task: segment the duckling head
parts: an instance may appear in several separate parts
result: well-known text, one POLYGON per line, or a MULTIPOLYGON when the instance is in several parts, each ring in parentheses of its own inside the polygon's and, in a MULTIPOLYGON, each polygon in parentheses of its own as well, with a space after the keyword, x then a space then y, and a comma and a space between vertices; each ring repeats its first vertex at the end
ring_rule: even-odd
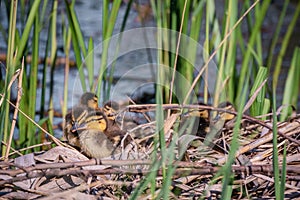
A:
MULTIPOLYGON (((84 129, 85 125, 86 117, 88 115, 88 111, 87 111, 86 107, 82 106, 77 106, 72 109, 71 113, 68 114, 68 120, 72 127, 70 131, 73 133, 74 133, 83 129, 84 129)), ((67 120, 67 115, 66 118, 67 120)))
MULTIPOLYGON (((221 110, 218 114, 217 118, 220 119, 225 120, 223 121, 228 121, 232 120, 235 116, 234 114, 227 112, 222 112, 221 110)), ((221 108, 225 109, 229 111, 236 111, 232 103, 231 103, 227 101, 225 102, 223 102, 218 105, 219 108, 221 108)))
POLYGON ((85 93, 81 96, 80 103, 81 105, 86 106, 91 109, 97 109, 98 107, 98 98, 96 94, 91 92, 87 92, 85 93))
POLYGON ((186 112, 186 116, 195 117, 197 117, 205 119, 209 119, 210 115, 208 110, 204 110, 192 109, 194 110, 190 110, 187 114, 186 112))
MULTIPOLYGON (((184 120, 186 122, 188 121, 192 126, 190 131, 191 133, 195 132, 196 134, 196 136, 205 137, 206 134, 209 133, 210 129, 210 113, 208 109, 194 108, 193 109, 189 109, 189 111, 183 114, 184 120), (193 118, 194 120, 194 121, 192 120, 193 118)), ((207 106, 208 105, 201 103, 196 104, 199 105, 207 106)))
MULTIPOLYGON (((209 120, 210 116, 210 114, 209 110, 205 109, 191 109, 186 113, 183 115, 186 117, 198 117, 204 119, 209 120)), ((199 103, 197 104, 200 105, 204 105, 204 106, 207 104, 199 103)))
POLYGON ((113 101, 110 101, 106 102, 103 106, 103 110, 108 119, 113 120, 115 120, 116 114, 119 109, 119 104, 117 102, 113 101))

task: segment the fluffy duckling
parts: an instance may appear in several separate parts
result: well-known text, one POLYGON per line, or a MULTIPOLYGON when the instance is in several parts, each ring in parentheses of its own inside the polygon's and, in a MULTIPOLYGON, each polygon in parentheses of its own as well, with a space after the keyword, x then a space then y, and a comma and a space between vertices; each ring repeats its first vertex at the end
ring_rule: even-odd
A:
POLYGON ((98 111, 91 111, 85 112, 85 111, 77 118, 72 131, 77 131, 81 148, 81 149, 87 156, 95 158, 102 158, 114 155, 115 154, 120 153, 120 149, 113 144, 110 139, 106 136, 104 132, 106 131, 107 127, 107 121, 105 116, 102 112, 98 111))
MULTIPOLYGON (((90 110, 97 110, 103 112, 107 120, 107 127, 104 133, 113 143, 115 146, 119 146, 122 139, 125 135, 126 131, 121 130, 119 126, 116 121, 116 116, 119 109, 119 104, 114 101, 109 101, 104 104, 103 108, 99 108, 98 105, 98 99, 97 95, 91 92, 86 92, 81 96, 80 103, 81 106, 85 106, 90 110)), ((125 148, 130 141, 131 141, 129 137, 126 137, 124 143, 125 148)))
MULTIPOLYGON (((113 101, 109 101, 104 104, 102 109, 105 115, 106 115, 108 126, 107 124, 107 129, 105 132, 106 135, 113 140, 115 145, 119 145, 124 136, 126 135, 126 131, 122 130, 116 120, 116 117, 119 109, 119 105, 117 102, 113 101)), ((131 141, 130 137, 126 137, 124 141, 124 147, 126 147, 131 141)))
MULTIPOLYGON (((215 121, 222 121, 227 122, 233 120, 235 117, 234 113, 233 115, 232 113, 219 111, 215 119, 215 121)), ((232 103, 231 103, 227 101, 225 102, 223 102, 218 105, 218 108, 222 108, 229 111, 236 111, 232 103)))
POLYGON ((81 146, 79 140, 78 132, 72 128, 75 126, 76 120, 82 120, 87 111, 84 107, 78 106, 79 107, 74 107, 71 112, 68 113, 65 117, 64 138, 65 137, 70 145, 76 147, 81 148, 81 146))
POLYGON ((79 141, 78 132, 72 128, 76 122, 77 121, 84 117, 88 111, 89 110, 96 110, 98 107, 98 98, 94 93, 90 92, 86 92, 81 96, 80 100, 79 105, 76 106, 72 108, 72 109, 65 117, 64 137, 65 137, 70 145, 76 147, 81 148, 80 142, 79 141))
POLYGON ((117 113, 119 110, 119 104, 117 102, 110 100, 111 101, 107 101, 103 106, 103 111, 105 114, 108 120, 110 120, 115 121, 116 119, 117 113))
MULTIPOLYGON (((210 114, 209 110, 205 109, 192 109, 183 115, 186 118, 190 118, 194 117, 195 119, 195 121, 192 129, 192 133, 195 132, 196 132, 196 136, 203 137, 210 131, 210 114)), ((207 104, 199 103, 197 104, 199 105, 203 105, 205 106, 207 104)))

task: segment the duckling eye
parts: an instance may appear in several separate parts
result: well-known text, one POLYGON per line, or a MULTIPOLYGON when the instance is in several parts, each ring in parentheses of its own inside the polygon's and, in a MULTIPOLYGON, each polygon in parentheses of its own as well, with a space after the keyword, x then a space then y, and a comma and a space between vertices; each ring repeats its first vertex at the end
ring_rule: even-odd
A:
POLYGON ((111 109, 107 104, 104 108, 105 111, 107 112, 111 110, 111 109))
POLYGON ((200 116, 205 118, 209 118, 209 114, 208 111, 202 111, 200 115, 200 116))

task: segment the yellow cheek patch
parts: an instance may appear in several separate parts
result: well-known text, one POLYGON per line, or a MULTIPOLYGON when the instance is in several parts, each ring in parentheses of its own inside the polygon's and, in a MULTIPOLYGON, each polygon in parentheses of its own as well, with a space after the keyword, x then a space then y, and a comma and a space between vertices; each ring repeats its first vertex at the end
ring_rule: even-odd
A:
POLYGON ((100 124, 95 122, 92 122, 88 124, 88 128, 91 129, 98 129, 99 131, 100 127, 100 124))
POLYGON ((88 107, 93 109, 97 109, 98 105, 97 106, 97 102, 94 101, 94 99, 90 100, 88 102, 88 107))
POLYGON ((92 112, 90 116, 85 119, 85 122, 89 128, 104 131, 107 129, 107 122, 103 115, 101 114, 103 113, 96 113, 92 112))
POLYGON ((209 118, 209 112, 206 110, 202 110, 204 111, 199 111, 200 118, 201 117, 207 119, 209 118))
POLYGON ((102 122, 104 123, 100 123, 99 126, 99 127, 101 131, 105 131, 107 129, 107 125, 106 122, 102 122))
POLYGON ((106 124, 94 122, 90 122, 88 125, 88 128, 91 129, 95 129, 103 131, 106 129, 106 124))
POLYGON ((207 119, 209 118, 209 112, 206 110, 191 110, 189 114, 188 112, 188 116, 197 117, 199 117, 207 119))
POLYGON ((236 116, 230 113, 225 112, 227 113, 222 113, 221 116, 222 119, 228 121, 226 120, 231 120, 236 116))

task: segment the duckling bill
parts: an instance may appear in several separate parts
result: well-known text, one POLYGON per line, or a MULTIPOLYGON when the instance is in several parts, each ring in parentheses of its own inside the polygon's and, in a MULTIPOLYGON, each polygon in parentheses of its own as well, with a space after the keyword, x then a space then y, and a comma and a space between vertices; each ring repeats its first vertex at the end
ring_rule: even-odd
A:
POLYGON ((73 108, 72 111, 65 116, 65 120, 64 135, 70 145, 76 147, 80 148, 81 146, 79 140, 78 131, 77 133, 76 127, 78 123, 79 122, 83 121, 85 116, 87 113, 86 109, 83 107, 79 106, 73 108))

